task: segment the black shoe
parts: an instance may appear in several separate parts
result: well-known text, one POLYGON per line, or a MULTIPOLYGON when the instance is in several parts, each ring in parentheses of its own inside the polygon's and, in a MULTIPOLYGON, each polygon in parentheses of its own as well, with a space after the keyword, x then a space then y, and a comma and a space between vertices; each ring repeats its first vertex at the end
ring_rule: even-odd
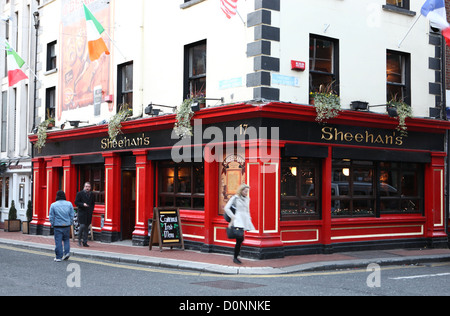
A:
POLYGON ((83 247, 88 247, 90 246, 86 243, 83 243, 83 247))
POLYGON ((242 264, 242 263, 239 259, 235 258, 234 257, 233 262, 237 264, 242 264))
POLYGON ((81 239, 78 240, 78 245, 81 246, 81 239))

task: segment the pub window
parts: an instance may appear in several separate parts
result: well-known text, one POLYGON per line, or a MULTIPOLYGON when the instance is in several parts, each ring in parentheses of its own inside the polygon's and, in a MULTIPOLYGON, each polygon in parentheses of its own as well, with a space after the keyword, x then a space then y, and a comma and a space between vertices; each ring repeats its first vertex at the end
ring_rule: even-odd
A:
POLYGON ((414 163, 382 162, 380 165, 380 208, 381 214, 392 214, 421 213, 423 209, 423 185, 424 181, 423 170, 423 166, 419 164, 414 163))
POLYGON ((333 39, 316 35, 310 35, 310 74, 309 72, 310 80, 310 92, 317 92, 325 87, 330 87, 338 95, 339 78, 338 74, 339 70, 338 63, 338 56, 339 44, 338 40, 333 39))
POLYGON ((281 220, 305 220, 320 219, 321 215, 320 211, 321 191, 321 164, 320 160, 316 159, 288 158, 283 158, 281 166, 281 220))
POLYGON ((173 163, 161 163, 159 170, 159 207, 176 207, 188 209, 200 210, 204 210, 204 169, 202 163, 177 164, 173 163))
POLYGON ((207 47, 206 40, 189 45, 185 46, 185 79, 184 98, 189 98, 206 97, 206 56, 207 52, 206 49, 207 47))
POLYGON ((353 161, 349 159, 333 160, 332 179, 332 203, 331 210, 333 216, 360 217, 361 216, 375 216, 375 204, 376 200, 375 187, 375 167, 373 162, 369 161, 353 161))
POLYGON ((105 204, 105 168, 104 164, 94 164, 90 165, 80 165, 79 171, 79 175, 78 180, 79 178, 78 187, 80 192, 83 189, 86 182, 90 182, 91 186, 91 189, 94 194, 95 198, 95 202, 98 204, 105 204))
POLYGON ((359 161, 347 159, 339 159, 333 160, 332 177, 332 204, 331 209, 333 217, 355 217, 374 216, 379 217, 385 214, 419 214, 423 213, 424 195, 424 174, 423 165, 415 163, 385 162, 359 161))
POLYGON ((127 104, 129 109, 133 109, 133 62, 129 62, 118 66, 118 107, 117 111, 119 111, 121 106, 127 104))
POLYGON ((387 82, 387 102, 392 100, 399 101, 403 101, 408 104, 411 105, 410 94, 410 59, 409 54, 393 51, 388 50, 387 53, 386 74, 387 82))

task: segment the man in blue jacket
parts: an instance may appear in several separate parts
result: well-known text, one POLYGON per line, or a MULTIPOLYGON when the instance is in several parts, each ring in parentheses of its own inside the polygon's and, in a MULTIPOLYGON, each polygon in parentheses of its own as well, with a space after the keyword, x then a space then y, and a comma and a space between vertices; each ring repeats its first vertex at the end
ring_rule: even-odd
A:
POLYGON ((63 260, 67 260, 70 256, 70 228, 72 224, 73 226, 74 211, 72 203, 66 201, 66 197, 64 191, 58 191, 56 197, 56 202, 51 205, 49 215, 49 220, 51 224, 54 229, 55 249, 56 258, 53 260, 60 263, 62 259, 63 260), (64 244, 64 250, 63 247, 63 242, 64 244))

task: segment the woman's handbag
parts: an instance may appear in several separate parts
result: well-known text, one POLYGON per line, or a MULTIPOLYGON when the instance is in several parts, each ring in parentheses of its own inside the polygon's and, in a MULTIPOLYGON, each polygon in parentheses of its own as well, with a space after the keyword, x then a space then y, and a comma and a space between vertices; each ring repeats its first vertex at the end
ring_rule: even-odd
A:
MULTIPOLYGON (((235 199, 233 203, 230 207, 230 209, 234 215, 236 212, 236 199, 233 197, 235 199)), ((232 221, 231 220, 231 219, 225 211, 224 214, 224 219, 228 222, 232 221)))
POLYGON ((244 237, 244 229, 242 228, 240 228, 232 226, 231 227, 227 227, 227 235, 229 239, 239 239, 244 237))

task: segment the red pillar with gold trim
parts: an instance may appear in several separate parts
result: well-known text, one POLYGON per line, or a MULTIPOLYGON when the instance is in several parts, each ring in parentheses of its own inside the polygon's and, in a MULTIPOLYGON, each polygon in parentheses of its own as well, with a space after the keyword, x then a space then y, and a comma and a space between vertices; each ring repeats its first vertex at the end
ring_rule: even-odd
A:
POLYGON ((331 223, 332 219, 331 216, 331 208, 332 202, 331 197, 332 187, 331 189, 332 169, 332 149, 330 146, 328 149, 328 157, 323 160, 322 169, 323 170, 322 177, 322 231, 320 232, 321 236, 322 243, 325 247, 325 253, 331 252, 331 223))
POLYGON ((218 218, 219 184, 219 158, 216 153, 212 153, 214 146, 206 146, 204 150, 204 188, 205 192, 204 207, 204 252, 209 252, 209 248, 214 244, 214 221, 217 216, 218 218))
POLYGON ((249 198, 250 196, 250 211, 256 231, 247 233, 244 245, 255 247, 260 253, 256 256, 263 259, 265 258, 284 257, 283 244, 281 240, 280 221, 280 190, 279 186, 280 158, 279 143, 275 140, 270 141, 262 140, 249 142, 249 146, 246 148, 247 166, 246 170, 247 174, 247 183, 250 187, 249 198))
POLYGON ((64 156, 66 157, 62 157, 63 163, 63 183, 62 187, 65 192, 67 201, 71 201, 73 205, 75 200, 77 191, 77 175, 76 166, 71 164, 71 157, 69 156, 64 156))
POLYGON ((33 165, 33 216, 32 220, 30 224, 30 230, 31 234, 36 235, 43 235, 43 228, 45 221, 45 212, 46 198, 45 194, 46 184, 46 164, 43 158, 32 159, 33 165))
POLYGON ((433 246, 437 243, 442 242, 446 244, 445 240, 447 236, 445 229, 445 170, 445 153, 432 153, 432 161, 425 171, 425 212, 427 227, 426 235, 430 240, 431 246, 433 246))
POLYGON ((148 233, 148 220, 152 218, 154 203, 154 198, 153 194, 154 190, 154 172, 153 163, 147 159, 148 150, 139 150, 133 152, 136 157, 136 219, 135 228, 133 232, 133 245, 140 246, 147 245, 149 240, 148 233))
POLYGON ((112 242, 120 240, 120 231, 121 227, 120 223, 121 215, 121 159, 118 153, 105 153, 103 155, 105 159, 105 214, 104 225, 101 234, 101 241, 106 242, 112 242))
POLYGON ((50 231, 51 225, 49 221, 49 211, 51 204, 55 202, 56 194, 59 189, 59 174, 57 168, 62 166, 62 162, 61 158, 55 157, 57 158, 50 158, 46 159, 46 174, 47 172, 46 181, 46 190, 45 194, 46 198, 45 205, 45 220, 43 232, 44 235, 50 235, 50 231))

